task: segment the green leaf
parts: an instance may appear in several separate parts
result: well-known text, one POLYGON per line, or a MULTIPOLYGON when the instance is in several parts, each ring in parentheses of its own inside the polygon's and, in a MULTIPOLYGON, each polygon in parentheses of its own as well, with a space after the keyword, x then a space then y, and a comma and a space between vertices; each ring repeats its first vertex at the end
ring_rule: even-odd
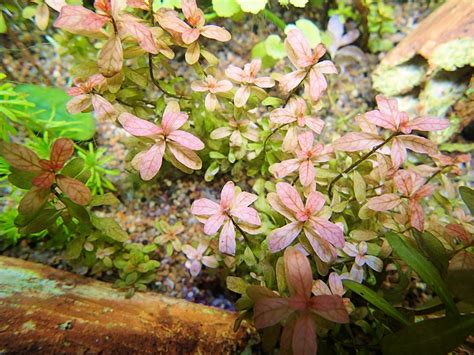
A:
POLYGON ((265 45, 266 53, 275 59, 281 59, 286 57, 287 55, 285 49, 284 43, 283 42, 279 36, 274 34, 269 36, 268 36, 265 41, 265 45))
POLYGON ((419 247, 424 254, 432 264, 436 267, 440 274, 444 277, 447 271, 449 262, 449 258, 446 250, 441 242, 434 236, 430 232, 425 232, 421 233, 415 230, 415 239, 419 247))
POLYGON ((243 259, 245 263, 249 266, 257 265, 256 264, 257 262, 255 257, 252 251, 249 247, 246 247, 246 248, 243 255, 243 259))
POLYGON ((233 292, 243 295, 246 294, 246 290, 249 285, 241 278, 232 276, 228 276, 226 279, 226 284, 228 289, 233 292))
POLYGON ((8 28, 4 17, 3 14, 3 12, 0 12, 0 34, 4 34, 7 33, 8 28))
POLYGON ((62 174, 70 177, 75 178, 83 171, 85 162, 82 158, 74 158, 67 163, 61 171, 62 174))
POLYGON ((20 228, 20 232, 23 234, 27 234, 39 232, 46 229, 55 223, 61 212, 55 209, 51 208, 46 208, 41 210, 38 214, 23 227, 20 228))
POLYGON ((427 283, 440 298, 445 305, 448 313, 453 314, 458 314, 458 311, 454 302, 454 301, 438 271, 427 259, 412 246, 407 243, 400 236, 390 231, 386 236, 386 238, 393 249, 398 255, 402 259, 419 274, 423 281, 427 283))
POLYGON ((214 11, 216 12, 219 17, 231 17, 235 15, 241 11, 241 9, 237 1, 235 0, 212 0, 212 3, 214 11))
POLYGON ((415 354, 420 355, 444 355, 450 352, 463 343, 468 336, 474 333, 474 315, 463 315, 461 316, 451 316, 435 319, 431 319, 420 322, 407 327, 396 333, 391 334, 385 337, 382 341, 383 355, 415 354))
POLYGON ((391 317, 397 320, 401 323, 405 325, 410 325, 411 323, 406 317, 383 298, 375 292, 369 288, 363 285, 351 280, 343 280, 343 285, 348 289, 356 293, 370 303, 381 310, 386 314, 391 317))
POLYGON ((94 227, 101 231, 106 235, 111 238, 119 242, 125 242, 128 238, 127 234, 113 218, 109 217, 104 217, 100 218, 92 214, 91 217, 91 221, 94 227))
POLYGON ((83 236, 79 236, 75 238, 67 245, 66 254, 67 258, 70 259, 75 259, 79 258, 83 249, 83 246, 85 241, 85 237, 83 236))
POLYGON ((31 189, 33 185, 32 186, 32 181, 35 176, 39 174, 20 170, 10 167, 10 171, 12 172, 8 177, 9 182, 13 185, 22 189, 31 189))
POLYGON ((100 206, 108 205, 109 206, 114 206, 120 204, 120 202, 116 196, 109 192, 102 195, 98 195, 94 196, 89 204, 89 206, 93 207, 100 206))
POLYGON ((265 8, 266 4, 267 4, 268 0, 236 0, 239 5, 244 12, 248 12, 251 13, 256 14, 265 8))
POLYGON ((462 199, 469 209, 472 215, 474 215, 474 190, 470 188, 465 186, 461 186, 459 189, 460 194, 462 199))
POLYGON ((57 137, 61 137, 70 138, 74 140, 89 140, 93 138, 96 130, 95 121, 91 113, 83 113, 71 115, 66 110, 66 104, 71 98, 61 89, 50 87, 45 87, 29 84, 16 85, 16 91, 28 94, 28 101, 34 103, 36 107, 29 107, 25 108, 26 112, 33 116, 35 127, 29 127, 34 130, 47 130, 52 133, 57 137))
POLYGON ((358 171, 354 171, 353 174, 353 179, 354 193, 357 201, 360 202, 364 202, 366 199, 366 185, 365 181, 362 176, 358 171))

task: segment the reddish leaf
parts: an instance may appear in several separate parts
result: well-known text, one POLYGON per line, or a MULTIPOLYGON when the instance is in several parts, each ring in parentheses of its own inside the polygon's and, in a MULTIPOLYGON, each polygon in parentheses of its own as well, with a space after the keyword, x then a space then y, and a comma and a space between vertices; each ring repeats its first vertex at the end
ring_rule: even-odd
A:
POLYGON ((392 209, 397 206, 401 203, 401 200, 399 196, 395 194, 389 193, 387 194, 386 194, 369 199, 367 206, 371 209, 375 211, 384 211, 392 209))
POLYGON ((293 354, 304 355, 312 355, 316 354, 317 348, 316 331, 314 321, 309 314, 304 314, 297 319, 295 323, 293 332, 292 341, 292 346, 293 354))
POLYGON ((384 139, 374 134, 363 132, 353 132, 347 134, 340 138, 336 140, 333 144, 334 149, 351 152, 363 150, 372 148, 382 143, 384 139))
POLYGON ((97 118, 102 121, 105 120, 114 120, 116 115, 116 113, 115 109, 111 103, 101 96, 99 95, 94 94, 93 96, 92 94, 92 103, 97 118))
POLYGON ((291 295, 298 295, 307 299, 311 296, 312 280, 312 273, 310 264, 306 256, 302 252, 295 248, 287 248, 284 254, 285 270, 286 278, 291 295))
POLYGON ((91 198, 91 194, 89 189, 81 182, 77 180, 67 176, 63 175, 57 175, 56 181, 59 187, 64 194, 72 201, 77 204, 82 205, 86 205, 90 202, 91 198))
POLYGON ((43 169, 40 164, 40 160, 38 156, 31 150, 21 145, 14 143, 0 142, 0 153, 11 166, 17 169, 25 171, 34 172, 41 172, 43 169))
POLYGON ((54 27, 60 28, 71 33, 88 35, 93 34, 97 34, 106 23, 110 21, 109 17, 96 14, 93 12, 81 6, 72 6, 68 5, 62 7, 59 16, 54 23, 54 27))
POLYGON ((32 180, 32 184, 38 187, 45 189, 49 189, 52 185, 54 183, 55 175, 53 172, 47 171, 42 173, 37 176, 32 180))
POLYGON ((113 76, 122 70, 123 58, 123 53, 122 44, 120 38, 113 33, 106 42, 102 48, 99 53, 98 60, 98 65, 102 74, 106 77, 111 77, 113 76))
POLYGON ((348 323, 349 319, 347 311, 344 305, 342 297, 335 295, 319 295, 321 296, 316 296, 311 299, 311 308, 319 315, 325 318, 334 322, 341 323, 348 323))
POLYGON ((141 48, 147 52, 154 54, 158 54, 158 48, 153 37, 152 33, 149 28, 139 22, 139 19, 131 15, 127 14, 121 16, 121 19, 119 23, 121 32, 132 37, 137 40, 141 48))
POLYGON ((71 156, 74 152, 74 146, 73 142, 69 139, 65 138, 60 138, 55 141, 51 149, 50 158, 50 162, 53 169, 57 171, 63 167, 65 163, 71 156))

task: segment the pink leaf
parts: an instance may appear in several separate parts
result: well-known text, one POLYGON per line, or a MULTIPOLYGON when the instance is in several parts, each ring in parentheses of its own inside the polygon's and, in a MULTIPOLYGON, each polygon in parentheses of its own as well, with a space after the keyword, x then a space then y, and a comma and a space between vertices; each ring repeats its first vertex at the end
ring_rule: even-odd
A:
POLYGON ((316 67, 318 71, 324 74, 337 74, 338 72, 337 68, 336 67, 332 61, 328 60, 325 60, 315 65, 315 69, 316 67))
POLYGON ((211 25, 206 25, 208 26, 204 26, 201 30, 201 34, 205 37, 212 39, 214 39, 221 42, 226 42, 230 40, 231 39, 231 35, 228 31, 223 28, 217 26, 211 25))
POLYGON ((303 186, 308 186, 315 181, 315 169, 311 160, 307 160, 303 162, 302 162, 299 168, 299 173, 300 181, 303 186))
POLYGON ((305 208, 310 211, 311 215, 312 214, 321 210, 325 203, 324 195, 321 193, 316 191, 312 191, 308 196, 306 201, 305 208))
POLYGON ((222 213, 218 213, 213 215, 208 218, 204 225, 204 232, 208 235, 214 235, 219 230, 226 220, 227 217, 222 213))
POLYGON ((247 102, 250 96, 251 92, 251 88, 248 86, 242 86, 237 89, 237 90, 234 96, 234 104, 238 107, 244 107, 247 102))
POLYGON ((191 213, 195 215, 202 216, 209 216, 218 213, 220 210, 220 205, 210 200, 205 198, 201 198, 193 202, 193 203, 191 207, 191 213))
POLYGON ((320 97, 323 91, 327 90, 327 82, 324 76, 317 68, 314 68, 310 71, 309 76, 309 92, 310 96, 313 101, 317 101, 320 97))
POLYGON ((396 99, 391 98, 387 98, 381 95, 376 96, 377 105, 380 111, 388 121, 390 121, 394 130, 398 129, 400 122, 400 113, 398 109, 398 104, 396 99))
POLYGON ((408 127, 414 130, 425 131, 431 131, 444 130, 450 126, 450 120, 433 117, 418 117, 407 124, 408 127))
POLYGON ((144 136, 145 137, 149 136, 158 135, 162 133, 162 129, 161 129, 156 125, 148 121, 139 118, 129 113, 125 112, 119 116, 118 120, 126 131, 131 134, 138 137, 144 136))
POLYGON ((304 70, 297 70, 292 72, 291 72, 282 76, 279 80, 281 89, 286 93, 288 93, 292 90, 296 88, 304 79, 306 75, 306 71, 304 70))
POLYGON ((185 44, 190 44, 194 42, 199 38, 200 32, 198 29, 194 28, 190 28, 182 32, 182 39, 185 44))
POLYGON ((76 114, 81 112, 85 110, 90 107, 91 103, 91 95, 87 94, 80 95, 80 94, 76 96, 75 96, 70 100, 68 102, 66 106, 68 112, 72 114, 76 114))
POLYGON ((321 296, 316 296, 311 299, 311 308, 319 315, 331 321, 338 323, 349 323, 349 318, 341 296, 335 295, 319 295, 321 296))
POLYGON ((231 211, 232 216, 236 217, 244 222, 245 222, 254 226, 260 226, 261 222, 259 216, 257 212, 254 208, 246 207, 242 207, 238 208, 233 208, 231 211))
POLYGON ((234 197, 235 186, 233 182, 229 180, 224 186, 221 192, 221 203, 222 208, 226 209, 230 207, 231 204, 234 197))
POLYGON ((275 253, 284 249, 292 243, 300 233, 302 229, 302 222, 291 222, 291 223, 280 228, 274 230, 269 234, 268 238, 268 242, 269 248, 272 253, 275 253))
POLYGON ((281 179, 285 177, 295 171, 298 170, 300 164, 298 159, 289 159, 272 165, 269 170, 276 178, 281 179))
POLYGON ((204 147, 204 143, 199 139, 193 135, 187 132, 180 130, 176 130, 168 134, 167 138, 181 145, 186 148, 193 150, 202 150, 204 147))
POLYGON ((398 137, 397 137, 393 139, 391 147, 391 155, 392 163, 395 168, 399 168, 405 162, 407 158, 407 154, 406 149, 404 145, 398 137))
POLYGON ((312 273, 310 263, 305 255, 295 248, 287 248, 284 253, 285 275, 290 293, 290 295, 297 295, 306 299, 310 298, 312 285, 312 273))
POLYGON ((180 163, 190 169, 195 170, 199 170, 202 166, 202 162, 198 155, 194 151, 172 142, 168 142, 167 146, 172 154, 176 159, 180 163))
POLYGON ((288 183, 281 182, 276 184, 276 189, 278 196, 283 204, 285 206, 292 211, 296 213, 304 211, 304 206, 300 196, 296 189, 288 183))
POLYGON ((155 144, 147 151, 142 155, 140 156, 139 169, 141 178, 146 181, 151 180, 159 171, 161 167, 165 148, 165 145, 162 141, 161 143, 155 144))
POLYGON ((188 115, 186 113, 180 112, 166 112, 163 116, 162 123, 162 127, 165 134, 169 134, 174 131, 177 130, 185 124, 188 119, 188 115))
POLYGON ((301 134, 298 136, 298 141, 299 145, 303 151, 310 151, 312 148, 314 141, 314 137, 313 132, 309 131, 301 134))
POLYGON ((305 124, 313 131, 318 134, 321 134, 324 127, 325 123, 324 121, 318 118, 308 116, 306 117, 305 118, 305 124))
POLYGON ((236 246, 235 235, 235 229, 233 224, 231 220, 227 220, 224 224, 221 231, 219 239, 219 251, 224 254, 235 255, 236 246))
POLYGON ((423 232, 424 228, 424 214, 423 209, 419 202, 413 199, 409 199, 409 208, 410 222, 411 226, 418 230, 418 231, 423 232))
POLYGON ((60 14, 54 23, 54 27, 59 28, 72 33, 88 35, 97 33, 106 23, 110 21, 110 17, 95 14, 95 13, 81 6, 74 6, 66 5, 61 8, 60 14))
POLYGON ((257 200, 258 196, 255 196, 257 195, 246 192, 241 192, 237 194, 237 195, 234 202, 234 208, 248 207, 251 204, 257 200))
POLYGON ((106 77, 111 77, 113 76, 122 70, 123 58, 123 53, 122 44, 120 38, 114 34, 113 34, 106 42, 99 52, 98 61, 97 63, 99 67, 102 74, 106 77))
POLYGON ((302 314, 296 321, 294 327, 292 339, 292 346, 293 354, 304 355, 313 355, 317 353, 317 346, 316 331, 314 321, 309 314, 302 314))
POLYGON ((384 211, 392 209, 399 205, 402 201, 398 195, 390 193, 379 196, 375 197, 374 197, 368 200, 367 207, 375 211, 384 211))
POLYGON ((295 214, 284 205, 276 193, 270 193, 267 195, 267 199, 271 207, 276 211, 287 218, 287 219, 291 221, 295 221, 295 214))
POLYGON ((422 153, 431 155, 435 155, 438 151, 436 145, 436 144, 425 138, 419 136, 413 135, 404 135, 396 138, 401 140, 406 147, 407 148, 418 153, 422 153))
POLYGON ((313 217, 310 220, 312 226, 319 236, 338 248, 344 247, 345 240, 342 229, 335 224, 321 218, 313 217))
POLYGON ((311 246, 318 257, 325 263, 331 263, 335 260, 336 256, 336 251, 334 247, 327 241, 314 232, 312 228, 305 227, 304 232, 311 246))
POLYGON ((139 44, 142 49, 149 53, 158 54, 158 48, 156 44, 152 33, 149 28, 139 22, 139 19, 129 14, 125 14, 120 17, 119 28, 125 35, 129 35, 139 42, 139 44))
POLYGON ((91 100, 97 119, 102 120, 109 120, 111 121, 115 119, 116 113, 115 109, 111 103, 107 100, 101 96, 96 94, 93 94, 91 100))
POLYGON ((399 170, 394 176, 393 180, 397 188, 403 195, 408 196, 410 195, 414 188, 412 176, 407 170, 399 170))
POLYGON ((288 54, 288 56, 293 64, 298 67, 304 68, 312 64, 313 64, 313 57, 311 49, 308 43, 301 30, 297 29, 294 29, 288 32, 285 42, 285 46, 288 54))
POLYGON ((353 152, 367 149, 371 149, 380 144, 384 141, 380 136, 374 134, 363 132, 351 132, 336 140, 333 144, 334 149, 339 150, 353 152))

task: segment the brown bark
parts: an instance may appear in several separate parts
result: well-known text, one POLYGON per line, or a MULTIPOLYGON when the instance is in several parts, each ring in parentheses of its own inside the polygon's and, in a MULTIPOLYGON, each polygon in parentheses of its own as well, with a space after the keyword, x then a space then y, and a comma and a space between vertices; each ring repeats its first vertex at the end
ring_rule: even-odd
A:
POLYGON ((448 0, 425 19, 406 37, 392 50, 388 53, 386 57, 382 60, 382 64, 391 67, 405 62, 417 54, 421 55, 429 61, 432 53, 439 45, 443 44, 455 39, 474 37, 474 0, 448 0))
POLYGON ((180 354, 219 354, 234 353, 242 350, 255 339, 255 330, 244 322, 237 332, 233 332, 233 324, 238 314, 151 293, 138 293, 130 299, 125 299, 122 294, 106 283, 49 267, 17 259, 0 256, 0 353, 76 353, 130 354, 155 353, 180 354))

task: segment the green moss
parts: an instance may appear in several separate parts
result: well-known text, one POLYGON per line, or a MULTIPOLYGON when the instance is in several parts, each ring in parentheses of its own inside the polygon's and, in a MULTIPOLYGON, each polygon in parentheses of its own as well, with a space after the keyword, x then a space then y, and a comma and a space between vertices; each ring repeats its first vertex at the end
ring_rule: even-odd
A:
POLYGON ((389 67, 379 66, 374 72, 372 76, 373 84, 374 89, 383 94, 389 96, 394 96, 406 93, 413 89, 415 87, 421 84, 426 74, 427 68, 426 64, 419 60, 416 59, 395 67, 389 67))
POLYGON ((474 66, 474 38, 462 38, 445 43, 439 46, 435 49, 430 59, 431 64, 436 67, 440 67, 445 70, 452 71, 465 66, 474 66))

